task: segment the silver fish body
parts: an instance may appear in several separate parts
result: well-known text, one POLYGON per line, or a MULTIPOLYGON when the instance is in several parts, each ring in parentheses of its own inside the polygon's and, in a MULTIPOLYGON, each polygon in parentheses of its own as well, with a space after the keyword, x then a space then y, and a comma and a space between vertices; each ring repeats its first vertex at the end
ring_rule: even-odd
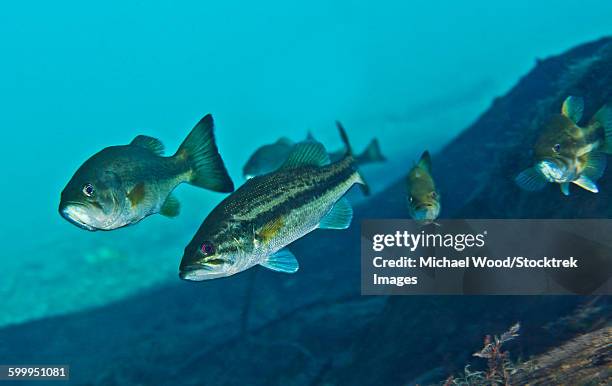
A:
POLYGON ((179 214, 179 203, 170 193, 179 184, 184 182, 215 191, 226 192, 233 191, 233 185, 217 149, 213 134, 213 116, 207 115, 195 126, 174 155, 168 157, 162 156, 164 148, 161 142, 155 138, 139 135, 130 144, 105 148, 88 159, 80 166, 61 193, 59 212, 65 219, 81 228, 92 231, 99 230, 110 230, 136 223, 147 216, 157 213, 171 217, 179 214))
POLYGON ((318 228, 343 229, 350 225, 352 210, 343 196, 354 183, 364 183, 355 168, 353 156, 348 156, 336 163, 324 165, 328 157, 323 146, 316 142, 298 144, 287 161, 278 171, 251 179, 221 202, 207 217, 185 250, 180 269, 180 278, 197 281, 233 275, 258 264, 277 271, 290 272, 297 270, 297 262, 291 253, 282 248, 318 228), (313 163, 313 158, 318 164, 313 163))

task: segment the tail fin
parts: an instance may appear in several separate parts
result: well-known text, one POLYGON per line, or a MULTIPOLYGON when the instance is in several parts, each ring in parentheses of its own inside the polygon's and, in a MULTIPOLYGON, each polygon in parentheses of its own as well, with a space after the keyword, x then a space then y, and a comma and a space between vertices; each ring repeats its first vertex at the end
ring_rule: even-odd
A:
POLYGON ((605 145, 603 149, 606 153, 612 153, 612 105, 605 105, 596 112, 591 121, 591 125, 598 125, 602 127, 604 133, 605 139, 605 145))
POLYGON ((214 126, 212 115, 208 114, 198 122, 187 137, 182 143, 174 156, 184 160, 191 171, 190 184, 200 187, 219 192, 233 192, 234 186, 216 146, 213 130, 214 126))
POLYGON ((342 124, 338 121, 336 121, 336 125, 338 129, 346 150, 345 157, 349 157, 353 160, 353 164, 357 175, 357 180, 355 181, 359 184, 364 195, 369 196, 370 194, 370 190, 369 186, 356 166, 356 161, 353 155, 352 148, 349 141, 348 136, 342 124))
POLYGON ((378 140, 374 138, 360 155, 357 156, 357 159, 360 164, 380 162, 386 161, 386 157, 382 153, 378 140))

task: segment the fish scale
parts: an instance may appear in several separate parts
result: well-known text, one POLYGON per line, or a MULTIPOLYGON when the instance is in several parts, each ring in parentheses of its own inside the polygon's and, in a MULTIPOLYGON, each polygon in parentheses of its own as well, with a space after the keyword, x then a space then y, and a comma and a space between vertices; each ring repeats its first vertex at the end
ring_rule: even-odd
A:
MULTIPOLYGON (((321 222, 332 210, 336 204, 354 183, 364 183, 355 166, 355 162, 353 156, 347 155, 342 160, 332 164, 323 165, 309 164, 283 166, 278 171, 251 179, 220 203, 206 218, 185 251, 181 264, 181 277, 190 280, 202 280, 232 275, 258 264, 266 265, 275 254, 289 244, 320 227, 321 222), (202 247, 207 245, 214 246, 215 252, 203 257, 202 247)), ((296 152, 313 148, 323 154, 319 162, 329 159, 322 145, 316 142, 297 145, 296 152)), ((346 217, 350 221, 352 211, 346 217)), ((342 224, 344 229, 349 224, 342 224)))

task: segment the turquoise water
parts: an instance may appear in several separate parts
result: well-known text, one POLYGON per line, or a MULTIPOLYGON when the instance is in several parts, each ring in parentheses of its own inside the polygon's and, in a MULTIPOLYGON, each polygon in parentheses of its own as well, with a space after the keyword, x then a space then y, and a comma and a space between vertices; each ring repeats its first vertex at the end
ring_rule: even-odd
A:
POLYGON ((541 59, 611 32, 612 3, 608 1, 527 1, 421 2, 395 1, 384 2, 318 1, 302 2, 177 2, 111 1, 102 3, 66 2, 16 2, 0 5, 0 125, 3 135, 2 189, 3 217, 0 229, 4 246, 0 259, 0 326, 102 306, 148 289, 178 281, 177 270, 183 249, 209 210, 225 196, 185 185, 176 190, 184 212, 177 218, 149 217, 138 225, 108 233, 89 233, 72 226, 56 213, 60 192, 82 161, 105 146, 127 143, 140 133, 158 137, 172 153, 196 122, 206 113, 214 114, 219 149, 237 186, 242 183, 241 168, 255 148, 285 135, 299 141, 309 130, 331 150, 341 146, 333 121, 342 120, 356 149, 365 146, 372 137, 378 138, 389 163, 364 168, 376 193, 404 174, 425 147, 435 152, 462 130, 541 59))

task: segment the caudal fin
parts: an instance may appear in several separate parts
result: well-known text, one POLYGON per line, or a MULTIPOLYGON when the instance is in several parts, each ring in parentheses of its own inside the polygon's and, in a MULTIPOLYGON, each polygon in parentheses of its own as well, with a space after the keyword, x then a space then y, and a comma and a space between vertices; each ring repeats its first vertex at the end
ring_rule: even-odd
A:
POLYGON ((597 125, 602 127, 604 133, 605 139, 605 145, 603 149, 606 153, 612 153, 612 106, 606 105, 601 108, 598 111, 593 117, 590 123, 592 125, 597 125))
POLYGON ((233 192, 234 186, 216 146, 213 130, 214 126, 212 115, 208 114, 198 122, 187 137, 180 146, 175 156, 185 161, 191 173, 190 178, 188 182, 193 185, 219 192, 233 192))
POLYGON ((382 153, 378 140, 374 138, 362 153, 356 157, 359 164, 364 164, 369 163, 382 162, 386 161, 386 157, 382 153))

